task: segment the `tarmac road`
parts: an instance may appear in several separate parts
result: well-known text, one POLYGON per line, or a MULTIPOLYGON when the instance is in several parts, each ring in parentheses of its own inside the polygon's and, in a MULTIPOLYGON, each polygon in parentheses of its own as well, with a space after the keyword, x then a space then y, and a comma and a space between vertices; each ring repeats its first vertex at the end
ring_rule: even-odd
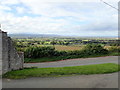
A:
MULTIPOLYGON (((3 88, 118 88, 118 73, 113 73, 109 74, 104 74, 88 75, 77 75, 71 76, 55 77, 49 77, 45 78, 37 77, 30 78, 17 80, 7 79, 3 79, 3 88)), ((118 57, 116 56, 109 56, 107 57, 92 58, 82 59, 75 59, 62 61, 41 63, 25 64, 25 68, 27 65, 27 67, 31 66, 46 67, 55 67, 68 66, 72 66, 85 65, 92 64, 109 63, 118 63, 118 57)))

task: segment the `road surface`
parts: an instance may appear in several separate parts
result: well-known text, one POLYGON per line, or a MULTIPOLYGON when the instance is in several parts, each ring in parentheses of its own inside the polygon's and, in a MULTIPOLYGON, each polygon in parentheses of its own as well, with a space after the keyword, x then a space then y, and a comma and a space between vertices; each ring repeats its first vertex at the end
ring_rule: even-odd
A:
POLYGON ((91 75, 81 75, 71 76, 57 77, 41 78, 30 78, 18 80, 3 79, 3 88, 118 88, 118 73, 113 73, 111 74, 107 74, 91 75))

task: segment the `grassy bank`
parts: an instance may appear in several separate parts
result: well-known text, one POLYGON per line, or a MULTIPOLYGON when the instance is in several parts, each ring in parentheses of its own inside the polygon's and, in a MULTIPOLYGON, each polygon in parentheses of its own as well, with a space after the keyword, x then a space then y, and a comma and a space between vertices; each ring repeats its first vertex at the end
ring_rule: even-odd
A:
POLYGON ((120 68, 118 68, 118 64, 108 63, 105 64, 101 64, 91 65, 77 66, 67 67, 63 67, 47 68, 26 68, 22 70, 14 71, 9 72, 3 75, 3 79, 4 78, 19 79, 31 77, 49 77, 54 76, 69 75, 74 75, 72 74, 79 75, 83 75, 96 74, 100 74, 111 73, 115 72, 120 71, 120 68))
POLYGON ((89 58, 96 57, 109 56, 119 56, 119 54, 117 53, 109 53, 111 54, 101 55, 94 55, 84 56, 76 55, 62 56, 46 57, 38 58, 37 59, 29 58, 25 58, 25 61, 23 62, 28 63, 34 63, 45 62, 56 61, 69 59, 82 58, 89 58))
MULTIPOLYGON (((83 56, 82 57, 78 55, 78 56, 77 55, 71 55, 71 56, 54 56, 54 57, 43 57, 43 58, 37 58, 37 59, 33 59, 33 58, 25 58, 25 63, 39 63, 39 62, 50 62, 50 61, 59 61, 59 60, 66 60, 66 59, 75 59, 75 58, 90 58, 90 57, 101 57, 101 56, 106 56, 106 55, 91 55, 91 56, 83 56)), ((108 55, 107 56, 108 56, 108 55)))

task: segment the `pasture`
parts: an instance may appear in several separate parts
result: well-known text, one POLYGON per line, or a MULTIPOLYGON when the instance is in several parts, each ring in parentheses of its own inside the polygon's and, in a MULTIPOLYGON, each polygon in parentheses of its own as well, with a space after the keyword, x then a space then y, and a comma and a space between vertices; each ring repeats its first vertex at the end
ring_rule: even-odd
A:
POLYGON ((62 51, 69 51, 80 50, 85 46, 80 46, 68 45, 70 46, 62 45, 38 45, 42 47, 46 46, 44 47, 51 46, 55 47, 55 50, 62 51))

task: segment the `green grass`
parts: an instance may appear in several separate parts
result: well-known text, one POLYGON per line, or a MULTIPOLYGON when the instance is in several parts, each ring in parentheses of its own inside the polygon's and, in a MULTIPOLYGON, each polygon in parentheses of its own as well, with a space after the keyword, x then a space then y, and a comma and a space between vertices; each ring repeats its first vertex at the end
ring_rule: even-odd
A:
POLYGON ((44 58, 39 58, 35 59, 31 58, 25 58, 24 62, 27 63, 32 63, 45 62, 56 61, 64 59, 61 57, 42 57, 44 58))
POLYGON ((4 78, 19 79, 31 77, 48 77, 67 75, 74 75, 72 74, 77 75, 83 75, 96 74, 100 74, 111 73, 115 72, 120 71, 120 68, 117 67, 120 65, 111 63, 105 63, 107 64, 103 64, 89 65, 78 66, 66 67, 62 67, 46 68, 26 68, 22 70, 14 71, 9 72, 3 75, 3 79, 4 78))
POLYGON ((120 52, 113 52, 108 55, 112 56, 120 56, 120 52))
POLYGON ((110 56, 107 54, 105 55, 94 55, 86 56, 88 55, 84 56, 76 55, 62 56, 46 57, 38 58, 37 59, 31 58, 25 58, 24 62, 27 63, 32 63, 45 62, 56 61, 69 59, 82 58, 86 58, 97 57, 106 56, 110 56))

